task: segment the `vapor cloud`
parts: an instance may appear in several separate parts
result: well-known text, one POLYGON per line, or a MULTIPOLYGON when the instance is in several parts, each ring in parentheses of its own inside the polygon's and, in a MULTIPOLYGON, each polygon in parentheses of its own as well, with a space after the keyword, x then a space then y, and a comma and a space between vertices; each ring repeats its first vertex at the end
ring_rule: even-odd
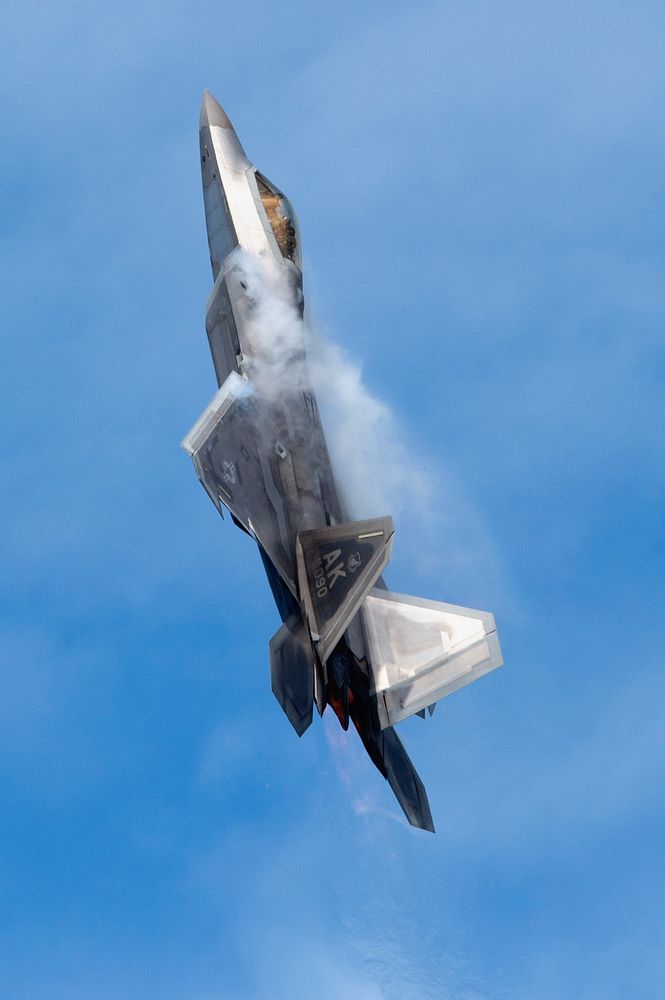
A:
POLYGON ((333 465, 349 507, 356 517, 372 517, 388 513, 399 514, 406 510, 414 510, 424 516, 431 516, 434 490, 434 477, 425 469, 428 463, 419 461, 408 441, 406 433, 387 404, 373 395, 364 381, 362 368, 338 346, 311 329, 310 337, 309 367, 321 407, 333 465))
POLYGON ((229 276, 229 282, 238 282, 240 293, 237 298, 238 306, 244 313, 247 335, 254 352, 245 362, 245 371, 261 398, 269 403, 276 403, 301 391, 306 372, 305 357, 304 327, 294 294, 294 289, 285 270, 253 254, 241 250, 236 253, 236 266, 229 276))
POLYGON ((444 573, 451 590, 443 594, 438 588, 430 596, 453 599, 456 590, 478 579, 482 568, 482 578, 506 595, 509 591, 486 527, 453 474, 415 444, 408 430, 388 404, 375 396, 364 381, 362 366, 308 320, 303 320, 286 273, 254 255, 240 252, 234 278, 241 283, 248 335, 257 354, 246 362, 246 372, 262 400, 273 402, 301 393, 311 378, 316 394, 338 489, 351 517, 359 519, 391 514, 396 522, 400 540, 399 551, 421 575, 439 577, 444 573))
POLYGON ((283 271, 275 269, 257 257, 244 252, 239 257, 238 277, 246 291, 248 333, 257 353, 247 364, 247 373, 262 397, 275 401, 300 391, 309 371, 321 407, 327 440, 337 480, 351 514, 360 519, 414 508, 423 515, 431 512, 434 485, 432 476, 422 468, 428 463, 417 460, 403 430, 389 406, 371 393, 364 381, 361 367, 337 345, 324 337, 311 323, 305 324, 294 301, 293 291, 283 271))

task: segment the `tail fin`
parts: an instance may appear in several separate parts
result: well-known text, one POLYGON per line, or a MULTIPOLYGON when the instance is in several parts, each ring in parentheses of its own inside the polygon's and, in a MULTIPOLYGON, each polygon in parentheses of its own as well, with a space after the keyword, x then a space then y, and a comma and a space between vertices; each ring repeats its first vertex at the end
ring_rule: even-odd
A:
POLYGON ((293 614, 281 627, 270 641, 270 665, 272 690, 285 713, 300 737, 311 724, 313 712, 315 662, 313 650, 304 624, 299 614, 293 614))
POLYGON ((435 832, 431 812, 425 788, 398 736, 392 727, 382 727, 377 701, 371 691, 371 678, 367 675, 364 662, 360 662, 342 641, 339 648, 348 659, 351 695, 349 709, 354 725, 371 760, 388 782, 410 824, 425 830, 435 832))
POLYGON ((392 726, 382 730, 381 749, 388 782, 410 824, 421 829, 434 833, 435 829, 425 788, 407 753, 392 726))
POLYGON ((383 728, 394 724, 433 705, 440 699, 502 664, 502 657, 493 616, 489 613, 376 589, 367 596, 363 606, 363 615, 370 652, 371 668, 379 713, 383 728))
POLYGON ((299 589, 312 639, 316 643, 321 662, 325 662, 389 560, 394 529, 390 516, 376 519, 305 531, 297 535, 296 556, 299 589))

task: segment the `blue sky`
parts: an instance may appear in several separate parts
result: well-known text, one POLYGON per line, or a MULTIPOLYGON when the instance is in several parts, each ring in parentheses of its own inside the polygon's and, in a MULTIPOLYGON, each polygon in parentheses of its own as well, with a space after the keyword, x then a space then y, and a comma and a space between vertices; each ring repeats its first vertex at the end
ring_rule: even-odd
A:
POLYGON ((663 671, 663 316, 664 8, 657 3, 488 3, 246 4, 15 4, 5 6, 2 36, 3 291, 0 661, 0 1000, 287 1000, 657 1000, 665 983, 665 683, 663 671), (434 489, 427 512, 399 509, 389 584, 399 591, 494 611, 507 666, 441 704, 432 721, 409 720, 401 732, 430 794, 438 834, 410 830, 364 753, 324 718, 298 742, 269 690, 267 643, 279 622, 250 540, 217 518, 177 445, 215 388, 202 319, 210 282, 199 173, 196 118, 204 87, 225 105, 253 162, 288 193, 300 216, 309 306, 319 328, 360 364, 370 393, 389 403, 399 438, 385 459, 406 483, 424 461, 434 489))

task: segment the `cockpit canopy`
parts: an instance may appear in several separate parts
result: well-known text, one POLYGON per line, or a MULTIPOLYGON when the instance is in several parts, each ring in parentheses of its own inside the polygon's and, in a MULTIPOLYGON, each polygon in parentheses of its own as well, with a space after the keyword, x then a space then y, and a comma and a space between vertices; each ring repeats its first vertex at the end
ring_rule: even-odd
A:
POLYGON ((288 199, 263 176, 257 170, 256 180, 261 200, 282 256, 293 261, 300 269, 301 265, 298 226, 296 215, 288 199))

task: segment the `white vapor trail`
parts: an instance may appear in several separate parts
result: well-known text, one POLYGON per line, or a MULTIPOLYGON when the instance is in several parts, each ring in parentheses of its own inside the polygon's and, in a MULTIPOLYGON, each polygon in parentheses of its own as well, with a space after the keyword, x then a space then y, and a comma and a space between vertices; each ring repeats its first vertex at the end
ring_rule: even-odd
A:
POLYGON ((361 368, 340 347, 326 339, 310 325, 305 327, 284 271, 270 266, 254 255, 246 253, 239 255, 241 277, 248 299, 247 330, 256 353, 247 365, 247 373, 261 396, 273 401, 301 391, 308 370, 321 407, 327 441, 337 481, 353 517, 372 517, 405 509, 414 510, 423 515, 430 511, 434 485, 431 477, 414 458, 403 431, 390 408, 370 392, 363 379, 361 368), (304 353, 307 342, 307 359, 304 353))
POLYGON ((247 363, 247 374, 262 398, 276 402, 300 393, 310 377, 318 400, 338 490, 351 517, 359 519, 392 514, 398 525, 400 554, 409 553, 409 561, 425 573, 438 576, 445 570, 446 592, 431 595, 452 600, 452 587, 478 579, 478 575, 500 577, 495 553, 481 520, 449 472, 444 473, 435 461, 416 447, 391 408, 368 390, 359 364, 302 318, 294 291, 283 269, 274 266, 247 252, 238 256, 238 274, 245 290, 246 328, 256 354, 247 363))
POLYGON ((310 334, 309 368, 322 412, 328 445, 339 486, 353 515, 358 518, 400 513, 409 510, 428 517, 431 513, 434 488, 433 477, 418 462, 408 445, 405 433, 388 405, 371 394, 363 379, 362 368, 339 347, 312 330, 310 334))

